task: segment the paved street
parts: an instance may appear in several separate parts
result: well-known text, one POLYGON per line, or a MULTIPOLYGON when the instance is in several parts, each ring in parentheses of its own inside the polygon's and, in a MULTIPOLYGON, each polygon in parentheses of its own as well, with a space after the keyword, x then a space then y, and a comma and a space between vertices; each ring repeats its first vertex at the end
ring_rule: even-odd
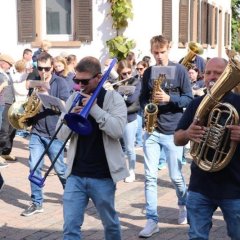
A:
MULTIPOLYGON (((13 240, 58 240, 62 238, 62 227, 63 223, 62 210, 62 195, 63 191, 60 183, 55 175, 48 177, 44 189, 45 200, 44 203, 44 212, 30 217, 24 217, 20 216, 21 212, 27 207, 30 201, 29 193, 30 189, 28 178, 29 171, 28 166, 28 141, 20 137, 15 137, 13 154, 18 157, 18 162, 9 162, 9 166, 1 171, 5 181, 5 185, 0 194, 0 239, 13 240)), ((127 240, 137 240, 139 232, 145 224, 144 207, 144 183, 143 158, 141 149, 137 151, 136 181, 133 183, 127 183, 121 182, 117 185, 116 200, 116 207, 119 212, 122 228, 122 239, 127 240)), ((187 240, 187 225, 181 226, 177 225, 178 208, 177 208, 175 192, 169 180, 167 170, 161 170, 159 173, 159 197, 158 208, 160 219, 160 232, 148 239, 154 240, 158 239, 167 240, 187 240)), ((84 224, 82 228, 83 234, 83 239, 90 240, 102 240, 104 239, 102 226, 96 211, 90 201, 86 212, 84 224)), ((213 228, 209 239, 214 240, 218 239, 225 240, 229 239, 226 235, 225 223, 224 223, 221 212, 217 211, 214 216, 213 228)), ((182 168, 187 182, 189 178, 189 162, 182 168)), ((48 159, 46 159, 46 165, 50 165, 48 159)))

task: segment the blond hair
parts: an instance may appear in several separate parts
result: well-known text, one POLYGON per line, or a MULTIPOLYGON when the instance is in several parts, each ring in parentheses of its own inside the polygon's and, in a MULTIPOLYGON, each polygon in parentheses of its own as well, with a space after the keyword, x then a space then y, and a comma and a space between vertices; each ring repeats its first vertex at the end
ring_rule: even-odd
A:
POLYGON ((26 62, 23 60, 18 60, 15 64, 15 68, 17 72, 21 73, 25 71, 26 67, 26 62))
POLYGON ((64 57, 60 56, 57 56, 53 58, 53 63, 59 62, 63 64, 64 65, 64 69, 62 74, 60 74, 64 77, 68 77, 67 76, 69 72, 69 70, 66 59, 64 57))

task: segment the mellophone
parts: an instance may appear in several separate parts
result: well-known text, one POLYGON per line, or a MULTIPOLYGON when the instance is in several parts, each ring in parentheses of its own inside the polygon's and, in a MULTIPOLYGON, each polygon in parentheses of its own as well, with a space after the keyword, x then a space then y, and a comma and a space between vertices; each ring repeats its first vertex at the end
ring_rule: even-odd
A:
POLYGON ((42 154, 34 167, 30 172, 28 179, 33 183, 42 188, 46 179, 53 167, 61 153, 64 149, 73 132, 75 132, 80 135, 87 135, 91 133, 92 127, 90 123, 87 119, 91 108, 94 102, 99 94, 102 87, 104 83, 109 77, 110 73, 117 61, 115 57, 111 62, 109 67, 102 77, 98 85, 93 94, 89 100, 80 113, 73 113, 71 112, 78 102, 82 100, 83 96, 79 92, 75 97, 71 106, 67 114, 65 114, 64 118, 61 122, 59 126, 56 130, 49 143, 46 147, 44 152, 42 154), (37 168, 41 162, 59 132, 63 125, 65 124, 72 130, 68 136, 60 149, 58 153, 52 162, 49 168, 46 172, 43 177, 39 177, 34 175, 37 168))

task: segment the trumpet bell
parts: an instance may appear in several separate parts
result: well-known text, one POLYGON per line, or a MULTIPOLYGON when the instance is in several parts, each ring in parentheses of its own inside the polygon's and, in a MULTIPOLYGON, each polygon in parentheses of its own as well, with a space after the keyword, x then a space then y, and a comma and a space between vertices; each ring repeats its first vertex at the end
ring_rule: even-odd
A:
POLYGON ((69 113, 64 116, 64 121, 65 119, 66 123, 71 130, 79 134, 80 135, 84 135, 82 136, 89 135, 92 131, 92 126, 88 119, 76 113, 69 113))

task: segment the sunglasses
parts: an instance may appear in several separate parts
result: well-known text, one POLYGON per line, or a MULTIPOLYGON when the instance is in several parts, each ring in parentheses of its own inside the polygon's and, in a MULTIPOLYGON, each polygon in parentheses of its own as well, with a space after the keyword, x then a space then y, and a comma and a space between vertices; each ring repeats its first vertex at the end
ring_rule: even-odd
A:
POLYGON ((41 67, 39 66, 37 67, 38 71, 42 71, 45 70, 45 72, 49 72, 51 69, 51 67, 41 67))
POLYGON ((145 68, 136 68, 137 71, 141 71, 145 68))
POLYGON ((122 76, 132 75, 130 74, 133 72, 130 71, 128 72, 121 73, 122 76))
POLYGON ((99 73, 97 73, 97 74, 92 77, 93 78, 85 79, 78 79, 74 77, 73 80, 75 83, 79 84, 80 83, 84 85, 88 85, 90 80, 91 80, 97 77, 99 73))

